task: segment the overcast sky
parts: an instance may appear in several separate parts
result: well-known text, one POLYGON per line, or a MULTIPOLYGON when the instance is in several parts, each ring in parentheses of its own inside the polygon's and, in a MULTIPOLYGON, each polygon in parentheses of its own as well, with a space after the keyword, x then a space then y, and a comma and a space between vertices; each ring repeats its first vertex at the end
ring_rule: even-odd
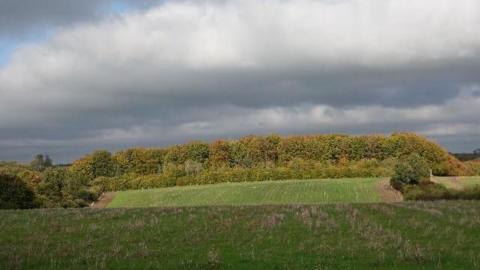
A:
POLYGON ((470 152, 480 147, 480 0, 297 0, 125 1, 103 0, 88 1, 66 0, 0 0, 0 160, 29 160, 36 153, 48 153, 58 162, 68 162, 97 148, 112 150, 133 146, 163 146, 195 139, 235 138, 249 134, 347 133, 351 134, 386 133, 405 130, 418 132, 438 141, 454 152, 470 152))

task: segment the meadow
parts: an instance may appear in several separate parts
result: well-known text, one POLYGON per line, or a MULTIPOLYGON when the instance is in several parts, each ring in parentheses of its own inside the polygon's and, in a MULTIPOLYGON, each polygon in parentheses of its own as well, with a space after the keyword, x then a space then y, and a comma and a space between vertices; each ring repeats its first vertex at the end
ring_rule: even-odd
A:
POLYGON ((330 135, 282 137, 274 135, 263 137, 249 136, 235 141, 195 142, 159 149, 129 149, 113 153, 100 150, 79 159, 69 166, 53 166, 47 162, 34 162, 30 164, 0 163, 0 209, 40 208, 24 210, 0 210, 0 269, 480 269, 480 201, 461 199, 480 199, 480 189, 466 189, 480 183, 480 177, 466 178, 458 176, 478 175, 480 162, 461 163, 438 145, 414 134, 399 133, 388 136, 356 136, 330 135), (436 177, 432 179, 446 187, 429 182, 431 168, 435 175, 450 175, 454 178, 436 177))
POLYGON ((0 211, 0 269, 272 269, 478 269, 480 265, 480 201, 439 201, 434 202, 417 202, 356 204, 236 206, 101 209, 64 209, 10 210, 0 211))
POLYGON ((107 207, 152 207, 175 206, 196 206, 219 205, 253 205, 276 204, 307 204, 330 203, 368 203, 381 202, 381 183, 388 183, 385 179, 371 178, 351 178, 349 179, 294 180, 235 183, 226 183, 210 185, 203 185, 140 190, 134 190, 117 192, 113 200, 107 207))
POLYGON ((480 177, 478 176, 470 176, 468 177, 435 177, 434 176, 433 181, 443 185, 448 188, 450 189, 454 189, 459 190, 467 188, 472 188, 476 186, 480 186, 480 177))

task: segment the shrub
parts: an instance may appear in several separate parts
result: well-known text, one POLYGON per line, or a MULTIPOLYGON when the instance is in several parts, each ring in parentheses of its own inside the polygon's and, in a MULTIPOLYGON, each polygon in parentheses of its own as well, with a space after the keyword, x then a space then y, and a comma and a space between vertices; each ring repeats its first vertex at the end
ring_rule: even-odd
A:
POLYGON ((0 174, 4 174, 16 176, 25 181, 28 185, 33 186, 37 185, 42 179, 41 176, 42 175, 40 172, 32 170, 27 166, 19 164, 15 162, 10 162, 8 163, 0 163, 0 174))
POLYGON ((196 141, 192 141, 194 142, 190 142, 185 145, 186 149, 186 161, 193 161, 199 163, 205 163, 209 157, 209 144, 202 142, 196 141))
POLYGON ((473 187, 467 188, 463 190, 459 191, 451 191, 449 195, 450 195, 450 199, 472 200, 480 200, 480 186, 475 186, 473 187))
POLYGON ((101 176, 110 177, 116 175, 116 170, 119 166, 112 157, 111 153, 107 151, 103 150, 99 150, 74 162, 70 167, 70 171, 79 175, 82 175, 86 177, 91 180, 101 176))
POLYGON ((114 162, 117 166, 115 173, 117 175, 132 173, 140 175, 146 175, 150 174, 161 173, 163 161, 165 157, 167 150, 165 149, 158 149, 154 148, 150 149, 146 148, 133 148, 117 152, 113 157, 114 162))
MULTIPOLYGON (((447 151, 435 143, 414 133, 395 133, 390 136, 375 135, 352 136, 337 134, 281 137, 277 135, 261 136, 246 136, 234 141, 220 140, 210 143, 196 141, 161 149, 155 148, 135 148, 117 152, 112 158, 107 151, 98 151, 77 161, 71 166, 71 170, 76 171, 92 180, 101 176, 111 177, 126 174, 144 175, 163 174, 163 170, 172 164, 180 167, 184 174, 198 174, 199 163, 204 171, 227 167, 255 168, 260 167, 291 167, 290 162, 300 160, 307 162, 329 164, 324 166, 326 171, 323 175, 360 175, 365 173, 357 171, 367 169, 351 166, 352 162, 359 162, 365 160, 374 160, 379 161, 403 159, 414 152, 423 158, 436 175, 464 175, 470 172, 466 167, 455 158, 449 155, 447 151), (338 166, 345 168, 335 168, 331 166, 338 166), (193 161, 196 165, 192 168, 193 161)), ((310 168, 308 173, 301 174, 312 175, 310 168)), ((319 175, 318 170, 314 175, 319 175)), ((183 177, 178 175, 174 177, 183 177)))
POLYGON ((337 134, 281 137, 277 135, 261 136, 247 136, 234 141, 220 140, 210 143, 195 141, 166 148, 133 148, 118 152, 113 155, 106 151, 96 151, 74 162, 67 170, 51 168, 41 172, 33 171, 28 167, 16 164, 0 165, 0 173, 5 170, 9 174, 18 176, 31 186, 44 206, 82 206, 106 190, 118 190, 230 182, 301 179, 358 177, 383 177, 392 176, 392 185, 399 190, 405 185, 420 183, 428 179, 430 167, 437 175, 457 175, 480 174, 480 163, 461 163, 437 144, 412 133, 395 133, 389 136, 379 135, 352 136, 337 134))
POLYGON ((480 176, 480 159, 476 159, 476 160, 469 161, 464 163, 468 175, 480 176))
POLYGON ((230 146, 229 142, 221 140, 218 140, 211 144, 209 150, 210 155, 209 158, 209 166, 214 167, 227 167, 231 165, 231 163, 233 163, 231 155, 230 146))
POLYGON ((65 168, 56 168, 47 168, 44 172, 41 181, 36 188, 36 192, 42 203, 38 206, 51 208, 52 207, 82 207, 86 206, 100 195, 90 188, 89 184, 90 180, 77 172, 68 170, 65 168))
POLYGON ((25 209, 32 208, 36 207, 35 196, 33 190, 23 181, 18 177, 4 174, 0 174, 0 209, 25 209))
POLYGON ((53 162, 51 158, 47 155, 45 156, 41 154, 37 154, 34 158, 30 163, 30 168, 33 170, 37 171, 41 171, 45 170, 45 169, 53 166, 53 162))
POLYGON ((101 177, 97 178, 92 182, 93 186, 92 191, 96 194, 100 194, 105 191, 115 191, 137 189, 157 188, 175 186, 176 184, 176 179, 182 178, 180 176, 176 177, 156 174, 150 175, 143 175, 127 174, 122 176, 114 177, 101 177))
POLYGON ((63 200, 63 196, 62 192, 65 185, 65 181, 67 173, 65 169, 55 168, 49 168, 44 171, 42 179, 37 188, 37 192, 45 196, 45 200, 50 200, 53 202, 50 204, 55 204, 55 201, 59 202, 63 200))
POLYGON ((203 171, 203 167, 202 163, 190 160, 187 160, 185 163, 185 173, 188 175, 197 175, 203 171))
POLYGON ((167 149, 164 159, 164 163, 181 164, 183 164, 188 158, 187 147, 184 147, 184 145, 176 145, 167 149))
POLYGON ((480 200, 480 186, 476 186, 462 190, 454 190, 448 189, 442 185, 430 182, 429 182, 418 185, 413 185, 404 187, 403 195, 405 200, 421 200, 425 201, 440 200, 480 200))
POLYGON ((207 184, 211 184, 227 182, 263 181, 274 180, 301 179, 332 178, 361 177, 384 177, 390 175, 393 169, 393 163, 389 160, 384 161, 370 160, 352 161, 340 166, 330 163, 307 161, 300 159, 294 159, 285 167, 265 167, 259 166, 251 168, 235 167, 226 167, 212 168, 194 173, 186 173, 180 165, 176 165, 171 163, 167 164, 163 174, 142 175, 128 174, 117 177, 98 177, 92 184, 99 190, 104 191, 108 190, 112 191, 133 189, 154 188, 162 187, 207 184))
POLYGON ((447 188, 442 185, 431 182, 424 182, 418 185, 408 185, 403 187, 403 196, 405 200, 437 200, 446 199, 449 192, 447 188))
POLYGON ((411 154, 406 158, 396 164, 393 175, 391 178, 391 186, 401 191, 403 185, 415 185, 420 183, 429 181, 430 173, 430 168, 428 162, 418 154, 411 154))

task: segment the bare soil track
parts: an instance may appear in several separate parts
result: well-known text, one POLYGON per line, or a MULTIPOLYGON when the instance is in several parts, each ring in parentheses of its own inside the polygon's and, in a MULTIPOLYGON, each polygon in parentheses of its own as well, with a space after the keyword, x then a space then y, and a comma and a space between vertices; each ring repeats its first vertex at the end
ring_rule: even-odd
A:
POLYGON ((401 193, 393 188, 390 184, 388 179, 382 179, 378 184, 377 188, 381 198, 383 202, 391 203, 394 202, 399 202, 403 201, 403 197, 401 193))
POLYGON ((115 192, 105 192, 100 196, 98 200, 91 205, 91 208, 96 208, 98 209, 107 207, 109 203, 113 200, 116 194, 115 192))

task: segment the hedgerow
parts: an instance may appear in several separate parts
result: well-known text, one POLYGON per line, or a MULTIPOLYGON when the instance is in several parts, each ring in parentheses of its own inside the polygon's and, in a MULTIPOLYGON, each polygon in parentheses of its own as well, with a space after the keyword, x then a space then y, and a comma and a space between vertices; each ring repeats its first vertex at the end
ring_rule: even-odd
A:
POLYGON ((394 160, 386 160, 382 162, 373 159, 357 161, 353 161, 340 165, 294 159, 286 167, 256 167, 252 168, 232 167, 228 167, 214 168, 202 171, 196 174, 187 174, 179 165, 169 169, 169 173, 146 175, 127 174, 116 177, 100 177, 94 180, 94 185, 102 186, 102 190, 108 190, 115 191, 122 190, 154 188, 189 185, 212 184, 226 182, 270 181, 272 180, 295 179, 341 178, 366 177, 385 177, 392 174, 394 160))
POLYGON ((26 166, 15 164, 2 164, 0 171, 17 176, 33 187, 41 206, 46 207, 75 207, 87 205, 105 190, 119 190, 230 182, 325 178, 364 177, 392 177, 396 164, 412 154, 418 156, 435 175, 455 176, 460 175, 480 175, 480 163, 473 162, 465 163, 460 162, 439 145, 421 136, 411 133, 402 132, 389 135, 374 135, 352 136, 339 134, 287 136, 272 135, 266 136, 248 136, 235 140, 219 140, 209 143, 196 141, 164 148, 132 148, 113 153, 103 150, 96 151, 77 160, 68 168, 48 168, 44 171, 36 171, 26 166))
POLYGON ((247 136, 233 141, 219 140, 209 144, 202 142, 195 142, 164 148, 134 148, 118 152, 110 157, 106 151, 97 151, 74 162, 71 169, 81 172, 93 179, 100 176, 117 176, 132 173, 139 175, 145 175, 162 173, 163 167, 167 164, 183 165, 187 162, 193 162, 199 163, 206 169, 227 167, 232 168, 236 167, 249 168, 274 166, 279 167, 286 167, 290 161, 299 158, 303 160, 336 164, 342 161, 356 161, 372 159, 380 161, 393 158, 399 159, 414 153, 419 155, 428 162, 435 175, 458 175, 465 172, 466 168, 462 167, 455 158, 450 156, 445 149, 421 136, 411 133, 395 133, 390 136, 378 135, 353 136, 343 135, 321 135, 281 137, 277 135, 263 136, 247 136))
POLYGON ((467 175, 480 175, 480 160, 478 159, 476 160, 468 161, 464 163, 464 165, 466 168, 467 175))
MULTIPOLYGON (((48 208, 71 207, 82 207, 87 206, 92 202, 96 200, 100 194, 99 187, 95 187, 91 185, 91 180, 88 175, 83 175, 82 173, 73 171, 63 167, 48 167, 41 172, 34 170, 28 166, 15 163, 0 163, 0 175, 14 179, 20 179, 34 195, 34 207, 48 208)), ((12 193, 6 196, 13 200, 22 197, 16 193, 12 193)))
POLYGON ((410 185, 405 187, 403 191, 403 195, 405 200, 420 200, 424 201, 443 200, 480 200, 480 186, 469 187, 462 190, 457 190, 447 189, 445 186, 431 182, 427 182, 419 185, 410 185))
POLYGON ((226 182, 276 180, 296 178, 310 179, 326 177, 330 178, 349 177, 391 176, 396 162, 414 154, 423 160, 435 175, 466 175, 473 172, 453 157, 439 145, 413 133, 395 133, 389 136, 376 135, 352 136, 337 134, 281 137, 277 135, 261 136, 248 136, 235 140, 220 140, 210 143, 196 141, 164 148, 134 148, 120 151, 110 156, 102 152, 101 164, 93 162, 95 156, 99 156, 98 151, 74 162, 70 169, 87 175, 91 180, 96 179, 96 183, 102 183, 103 188, 114 190, 226 182), (106 173, 98 175, 98 171, 106 173))

